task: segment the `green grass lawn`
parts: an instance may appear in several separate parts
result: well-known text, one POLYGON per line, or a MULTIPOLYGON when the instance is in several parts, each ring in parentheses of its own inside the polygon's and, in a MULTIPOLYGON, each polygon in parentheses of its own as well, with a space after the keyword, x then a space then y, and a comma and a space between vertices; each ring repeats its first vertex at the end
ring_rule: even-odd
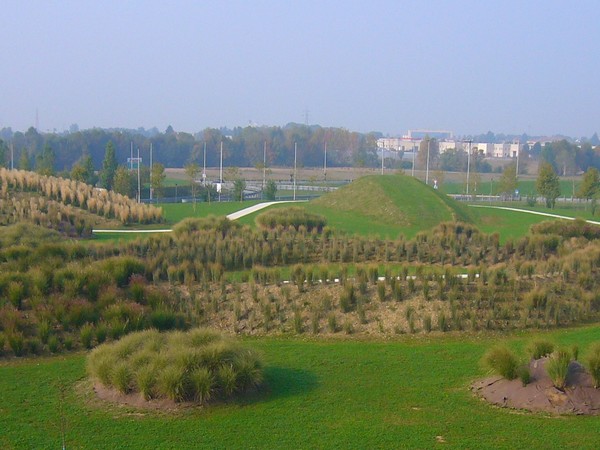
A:
MULTIPOLYGON (((64 410, 67 448, 430 448, 441 446, 453 448, 595 448, 599 447, 598 417, 567 416, 556 418, 541 414, 519 413, 490 406, 472 395, 468 388, 471 381, 484 375, 478 363, 485 350, 499 340, 520 351, 531 337, 530 332, 517 335, 436 336, 387 342, 353 341, 316 341, 292 338, 255 338, 246 340, 265 354, 267 388, 255 395, 234 403, 217 405, 204 410, 187 410, 174 414, 138 411, 129 408, 100 406, 81 395, 78 385, 85 376, 83 355, 4 362, 0 364, 0 446, 4 448, 57 448, 61 447, 59 385, 65 385, 64 410)), ((550 332, 546 336, 564 345, 579 344, 582 355, 591 341, 600 340, 600 326, 550 332)))
MULTIPOLYGON (((494 181, 482 181, 477 188, 477 193, 480 195, 498 195, 499 183, 501 174, 494 174, 494 181)), ((536 180, 520 180, 518 183, 518 188, 520 192, 520 195, 524 197, 536 193, 536 180)), ((451 194, 465 194, 465 184, 462 182, 445 182, 441 188, 444 193, 451 194)), ((559 180, 561 196, 570 198, 573 194, 573 181, 562 179, 559 180)), ((580 180, 576 180, 574 186, 576 193, 579 187, 580 180)))

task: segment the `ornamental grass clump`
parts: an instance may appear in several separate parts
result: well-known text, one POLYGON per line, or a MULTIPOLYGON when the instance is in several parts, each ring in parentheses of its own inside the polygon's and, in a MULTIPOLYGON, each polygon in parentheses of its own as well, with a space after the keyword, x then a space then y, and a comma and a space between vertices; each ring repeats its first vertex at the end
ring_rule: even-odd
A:
POLYGON ((497 346, 487 351, 483 358, 483 364, 489 369, 495 373, 509 380, 515 379, 517 376, 517 372, 519 365, 518 360, 514 353, 506 347, 502 346, 497 346))
POLYGON ((550 355, 554 350, 554 345, 552 342, 545 340, 535 340, 528 345, 526 350, 532 359, 539 359, 546 356, 550 355))
POLYGON ((206 329, 196 329, 186 332, 175 332, 161 333, 156 330, 151 330, 129 334, 118 342, 102 344, 93 350, 88 357, 87 370, 89 375, 104 386, 115 389, 123 393, 138 393, 148 400, 154 398, 166 398, 177 402, 186 401, 193 401, 204 404, 215 398, 226 398, 259 386, 263 381, 262 359, 255 351, 244 347, 217 332, 206 329))
POLYGON ((548 374, 554 386, 558 389, 564 390, 568 372, 568 368, 571 358, 571 352, 566 349, 557 349, 549 357, 545 367, 548 374))
POLYGON ((600 342, 596 342, 591 346, 590 353, 587 360, 588 369, 593 379, 595 388, 600 388, 600 342))

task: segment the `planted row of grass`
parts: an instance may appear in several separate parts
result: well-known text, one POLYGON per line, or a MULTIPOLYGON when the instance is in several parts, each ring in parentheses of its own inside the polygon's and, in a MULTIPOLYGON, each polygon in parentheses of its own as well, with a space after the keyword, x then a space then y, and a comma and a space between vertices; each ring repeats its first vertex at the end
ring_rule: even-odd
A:
POLYGON ((241 346, 217 332, 206 329, 195 329, 185 333, 181 332, 159 333, 156 329, 130 334, 115 343, 101 345, 92 351, 88 358, 87 367, 88 373, 105 386, 113 388, 124 394, 135 392, 139 393, 147 400, 155 398, 167 398, 177 402, 185 400, 206 403, 214 397, 227 398, 237 392, 242 392, 261 384, 263 378, 261 357, 254 351, 241 346))

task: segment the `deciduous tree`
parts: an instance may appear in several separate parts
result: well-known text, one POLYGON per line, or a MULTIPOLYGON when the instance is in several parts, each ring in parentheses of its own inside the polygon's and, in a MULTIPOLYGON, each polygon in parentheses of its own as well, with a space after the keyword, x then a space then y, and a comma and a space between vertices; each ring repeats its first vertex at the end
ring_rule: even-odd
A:
POLYGON ((540 165, 536 186, 537 191, 545 200, 547 208, 554 208, 556 199, 560 196, 560 190, 559 177, 555 172, 551 164, 547 162, 542 162, 540 165))
POLYGON ((106 146, 105 150, 105 154, 102 167, 101 178, 102 186, 109 190, 113 189, 114 181, 117 169, 117 163, 115 150, 114 146, 110 140, 106 146))

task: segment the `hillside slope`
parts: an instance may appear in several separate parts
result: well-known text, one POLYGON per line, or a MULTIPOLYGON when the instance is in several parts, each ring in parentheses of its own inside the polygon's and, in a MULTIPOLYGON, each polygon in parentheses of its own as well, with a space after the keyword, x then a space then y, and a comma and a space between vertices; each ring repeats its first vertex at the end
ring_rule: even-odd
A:
POLYGON ((429 229, 442 222, 459 220, 467 222, 472 222, 469 214, 465 207, 412 177, 401 175, 384 175, 363 177, 340 189, 312 201, 307 205, 307 209, 325 215, 330 226, 353 232, 378 234, 389 237, 394 237, 401 233, 410 237, 422 230, 429 229))

